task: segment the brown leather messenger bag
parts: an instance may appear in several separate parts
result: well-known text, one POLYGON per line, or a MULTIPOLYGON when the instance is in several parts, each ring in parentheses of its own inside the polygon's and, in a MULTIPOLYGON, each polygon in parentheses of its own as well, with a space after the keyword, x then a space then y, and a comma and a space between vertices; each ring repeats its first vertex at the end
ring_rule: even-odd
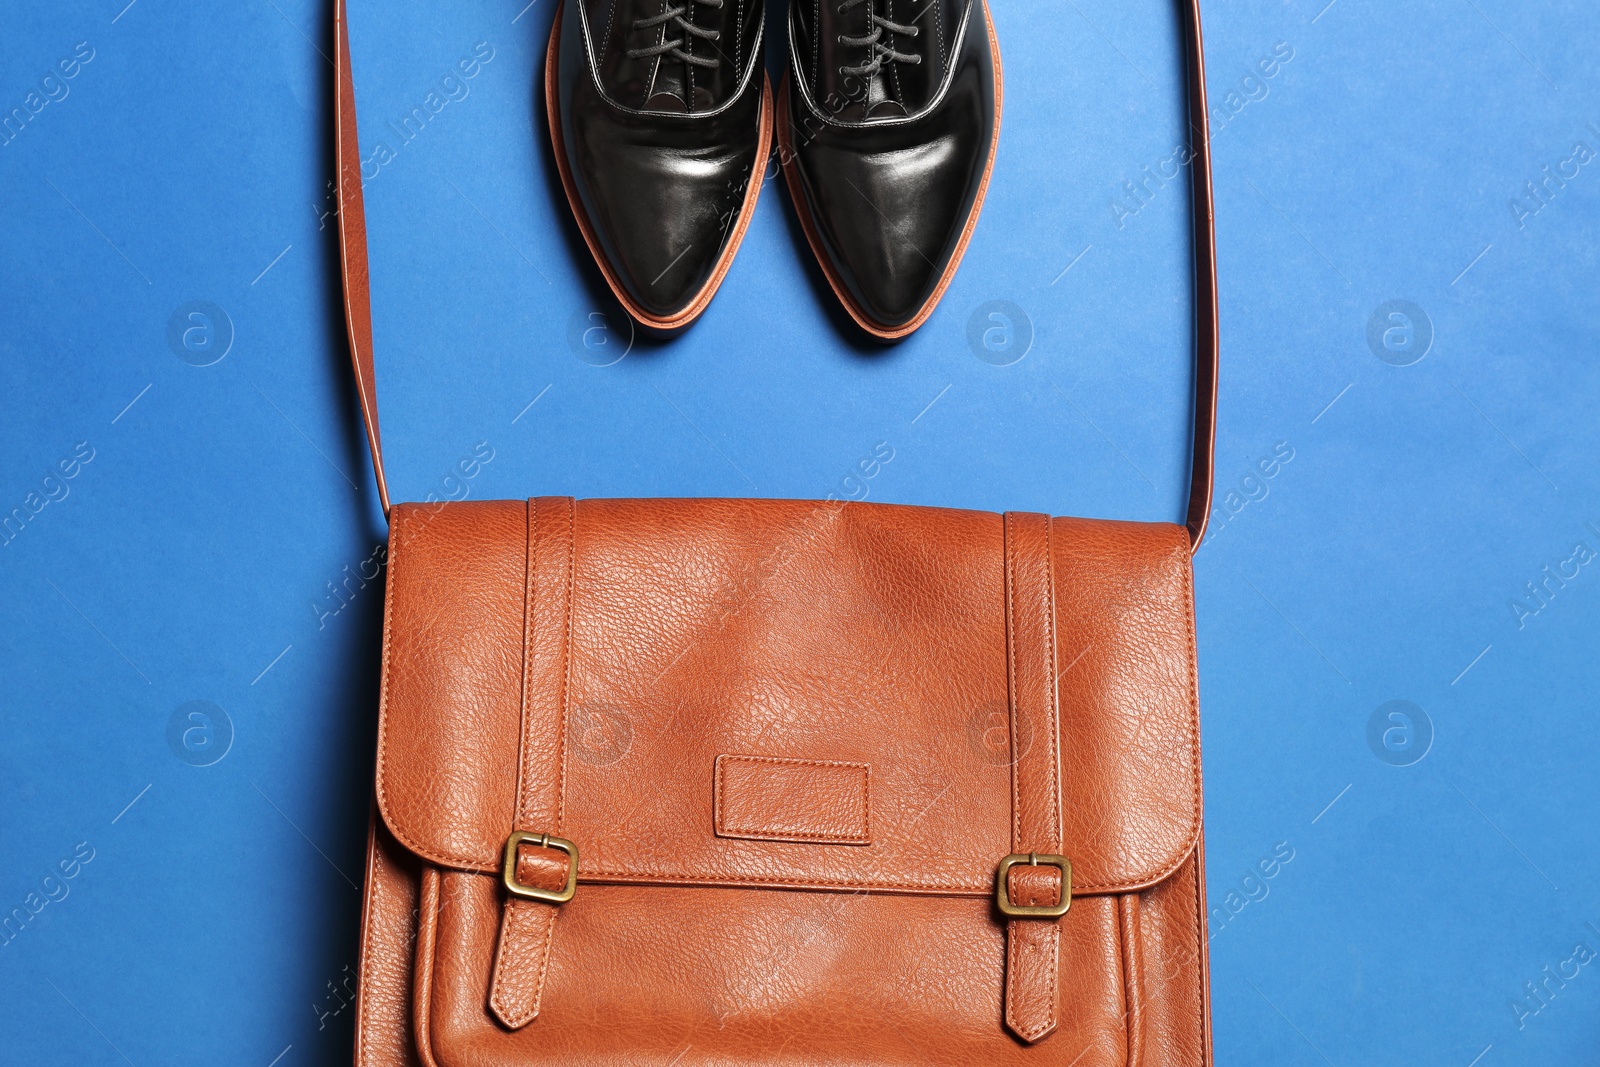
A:
POLYGON ((389 536, 376 794, 364 900, 356 1061, 359 1067, 577 1065, 971 1065, 1196 1067, 1210 1062, 1198 713, 1191 560, 1210 512, 1218 350, 1212 199, 1198 0, 1180 0, 1187 41, 1196 312, 1195 416, 1187 526, 840 502, 540 499, 393 505, 384 478, 374 380, 365 223, 344 2, 336 0, 338 184, 345 301, 352 359, 389 536))

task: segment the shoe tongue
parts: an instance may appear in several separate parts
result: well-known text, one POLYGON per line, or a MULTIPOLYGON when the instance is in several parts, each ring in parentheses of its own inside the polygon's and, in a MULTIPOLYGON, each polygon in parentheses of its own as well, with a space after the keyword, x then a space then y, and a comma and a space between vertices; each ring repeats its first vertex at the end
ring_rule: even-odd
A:
POLYGON ((654 112, 671 113, 687 113, 688 109, 683 99, 678 93, 661 91, 662 87, 658 79, 657 91, 646 101, 643 110, 654 112))
POLYGON ((686 114, 691 111, 702 112, 714 109, 717 102, 710 90, 698 84, 687 94, 692 102, 692 108, 685 102, 686 89, 680 85, 670 89, 664 84, 665 78, 660 76, 657 80, 656 90, 644 103, 642 110, 658 113, 686 114))
POLYGON ((620 54, 630 49, 653 48, 666 41, 677 40, 693 56, 720 59, 717 68, 692 65, 671 52, 652 57, 623 59, 617 72, 639 87, 643 110, 660 113, 680 114, 714 109, 737 88, 740 72, 732 60, 741 52, 735 36, 740 23, 736 9, 750 0, 726 0, 720 8, 687 0, 621 0, 614 15, 621 33, 617 48, 620 54), (683 8, 682 18, 700 28, 721 33, 720 40, 710 41, 686 32, 674 19, 649 29, 637 29, 636 23, 658 16, 669 8, 683 8))
POLYGON ((891 34, 874 23, 874 14, 903 25, 922 21, 918 18, 927 4, 949 0, 865 0, 847 7, 838 0, 823 0, 815 12, 796 13, 802 27, 809 27, 819 55, 814 70, 812 92, 830 117, 846 122, 905 117, 926 102, 919 75, 926 64, 906 64, 883 58, 874 74, 860 74, 855 68, 872 65, 877 52, 872 45, 846 44, 841 38, 864 39, 876 36, 880 44, 902 53, 917 54, 927 33, 919 28, 917 36, 891 34))
POLYGON ((888 70, 886 68, 866 79, 866 90, 865 97, 859 101, 867 117, 886 114, 906 114, 904 108, 894 99, 889 80, 888 70))

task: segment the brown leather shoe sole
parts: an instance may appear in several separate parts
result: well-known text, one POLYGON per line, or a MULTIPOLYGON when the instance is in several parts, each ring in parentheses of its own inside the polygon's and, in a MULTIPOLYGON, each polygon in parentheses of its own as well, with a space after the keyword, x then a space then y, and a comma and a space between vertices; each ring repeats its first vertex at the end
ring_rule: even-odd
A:
POLYGON ((674 331, 689 325, 703 313, 723 281, 746 232, 760 194, 765 167, 770 153, 774 122, 773 93, 763 71, 762 105, 755 162, 733 232, 706 283, 683 310, 667 317, 656 315, 639 306, 629 295, 604 254, 596 233, 584 209, 564 149, 557 91, 559 39, 565 4, 555 14, 546 57, 545 85, 547 120, 557 166, 570 207, 593 257, 617 300, 640 325, 663 331, 674 331))
POLYGON ((795 209, 812 250, 830 285, 853 320, 871 336, 886 342, 902 339, 917 330, 930 317, 952 280, 963 257, 985 200, 999 142, 1003 94, 1002 66, 997 37, 985 3, 981 3, 991 47, 995 76, 994 130, 979 190, 951 259, 928 300, 908 322, 899 326, 889 326, 876 321, 853 299, 824 249, 815 220, 810 215, 797 167, 789 116, 789 93, 792 74, 786 71, 779 93, 778 108, 784 119, 778 123, 779 150, 786 181, 795 209))

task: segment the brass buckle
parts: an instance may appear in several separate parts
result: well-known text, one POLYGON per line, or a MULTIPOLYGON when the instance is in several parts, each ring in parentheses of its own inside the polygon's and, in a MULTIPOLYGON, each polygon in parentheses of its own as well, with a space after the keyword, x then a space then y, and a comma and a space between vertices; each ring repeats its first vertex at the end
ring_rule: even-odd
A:
POLYGON ((997 875, 996 901, 999 911, 1008 918, 1057 918, 1067 913, 1071 903, 1071 861, 1064 856, 1016 853, 1006 856, 1000 863, 997 875), (1061 900, 1054 906, 1045 905, 1033 906, 1016 904, 1010 899, 1008 873, 1016 865, 1035 866, 1050 866, 1058 868, 1062 874, 1061 900))
POLYGON ((554 904, 566 903, 574 896, 577 885, 578 863, 578 848, 572 841, 542 833, 515 831, 509 836, 505 845, 502 868, 502 882, 507 892, 516 897, 554 904), (519 847, 527 843, 564 852, 569 858, 566 884, 561 891, 552 891, 521 883, 517 877, 519 847))

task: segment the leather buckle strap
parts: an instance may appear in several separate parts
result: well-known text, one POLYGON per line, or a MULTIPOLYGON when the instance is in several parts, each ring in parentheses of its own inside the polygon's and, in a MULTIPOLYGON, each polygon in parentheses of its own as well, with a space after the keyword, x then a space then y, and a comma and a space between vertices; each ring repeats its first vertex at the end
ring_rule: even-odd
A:
POLYGON ((1067 914, 1071 903, 1071 861, 1062 855, 1043 855, 1036 853, 1013 853, 1002 859, 998 869, 996 883, 996 901, 999 911, 1008 918, 1017 919, 1035 918, 1054 919, 1067 914), (1057 904, 1028 904, 1016 902, 1010 875, 1013 867, 1050 867, 1060 869, 1060 879, 1057 904))
MULTIPOLYGON (((503 1024, 514 1031, 532 1022, 539 1014, 557 910, 575 894, 578 871, 577 845, 538 826, 562 830, 564 811, 567 692, 566 683, 574 557, 574 504, 570 498, 536 498, 527 503, 527 552, 524 627, 522 718, 515 820, 505 848, 501 881, 507 892, 493 964, 489 1007, 503 1024), (530 843, 565 855, 565 878, 562 890, 529 882, 517 868, 528 859, 519 850, 530 843)), ((555 875, 553 864, 541 874, 555 875)))
POLYGON ((1061 740, 1059 736, 1053 560, 1051 545, 1052 519, 1041 514, 1007 513, 1004 517, 1006 603, 1013 801, 1012 854, 1003 861, 997 878, 996 901, 1008 918, 1005 1017, 1008 1028, 1026 1043, 1039 1042, 1055 1030, 1059 1018, 1060 918, 1070 904, 1069 863, 1063 855, 1061 797, 1061 740), (1062 876, 1059 892, 1038 878, 1057 866, 1062 876), (1012 882, 1026 878, 1025 893, 1017 894, 1012 882))
POLYGON ((536 833, 529 831, 515 831, 508 837, 505 847, 502 868, 502 883, 509 894, 519 898, 553 904, 562 904, 572 899, 577 888, 578 848, 572 841, 545 833, 536 833), (519 851, 522 844, 531 844, 540 848, 551 849, 565 853, 567 857, 565 885, 561 890, 549 890, 536 885, 525 884, 518 878, 519 851))

